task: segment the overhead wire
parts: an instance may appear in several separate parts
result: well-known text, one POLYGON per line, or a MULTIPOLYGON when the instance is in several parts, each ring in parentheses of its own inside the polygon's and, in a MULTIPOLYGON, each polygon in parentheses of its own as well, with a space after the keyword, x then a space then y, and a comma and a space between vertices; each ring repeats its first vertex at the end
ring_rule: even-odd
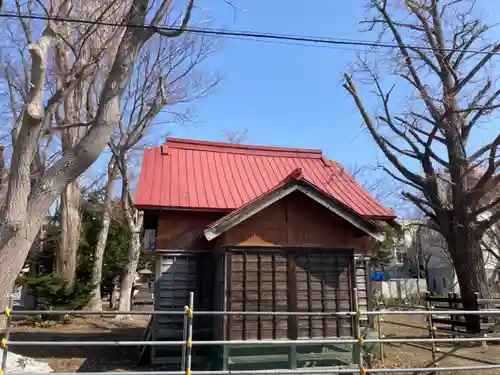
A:
MULTIPOLYGON (((349 47, 393 48, 399 48, 399 44, 375 41, 334 38, 272 33, 206 28, 185 27, 182 30, 187 33, 218 36, 237 39, 267 41, 289 44, 308 46, 330 47, 335 46, 336 48, 344 46, 349 47)), ((0 18, 12 18, 36 20, 62 22, 86 24, 102 26, 150 29, 161 31, 180 31, 181 27, 167 26, 142 25, 114 22, 110 22, 99 20, 89 20, 78 18, 36 14, 26 14, 9 11, 4 11, 0 13, 0 18)), ((448 48, 438 49, 431 47, 406 44, 403 46, 411 50, 468 53, 483 55, 500 55, 500 52, 494 52, 467 48, 463 49, 448 48)), ((358 49, 348 49, 351 50, 360 50, 358 49)))

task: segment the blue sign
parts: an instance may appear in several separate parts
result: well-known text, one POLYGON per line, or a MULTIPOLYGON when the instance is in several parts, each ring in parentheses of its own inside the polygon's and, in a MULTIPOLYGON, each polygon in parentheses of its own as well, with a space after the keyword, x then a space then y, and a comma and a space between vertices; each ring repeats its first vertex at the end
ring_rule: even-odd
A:
POLYGON ((371 275, 371 280, 376 281, 383 281, 388 279, 388 275, 384 272, 376 272, 371 275))

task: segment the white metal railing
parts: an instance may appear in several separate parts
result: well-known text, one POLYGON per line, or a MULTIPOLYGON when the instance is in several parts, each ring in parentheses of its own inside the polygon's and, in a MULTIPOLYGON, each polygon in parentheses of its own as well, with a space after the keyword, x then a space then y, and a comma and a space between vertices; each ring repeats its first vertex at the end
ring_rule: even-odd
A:
MULTIPOLYGON (((7 319, 5 334, 0 346, 3 350, 0 375, 22 375, 5 372, 9 347, 44 346, 168 346, 182 347, 181 371, 163 371, 87 372, 86 375, 101 375, 105 374, 128 375, 233 375, 266 374, 324 374, 328 372, 337 374, 350 373, 359 373, 363 375, 367 373, 414 373, 421 372, 432 373, 448 371, 470 371, 500 369, 500 364, 488 364, 473 366, 404 368, 365 368, 363 364, 363 356, 362 349, 365 344, 374 343, 382 344, 387 343, 435 343, 488 342, 500 342, 500 337, 489 337, 485 335, 474 337, 460 337, 438 338, 432 335, 428 338, 387 338, 381 337, 372 339, 365 338, 362 332, 360 323, 362 316, 374 316, 379 320, 380 316, 403 315, 423 315, 429 317, 443 315, 486 315, 493 316, 500 315, 500 310, 482 310, 478 311, 464 310, 389 310, 363 311, 359 310, 356 290, 354 290, 354 304, 357 311, 335 312, 315 312, 213 311, 193 311, 194 294, 190 293, 189 304, 184 311, 133 311, 122 313, 115 311, 103 311, 99 312, 89 311, 57 310, 12 310, 9 306, 3 312, 7 319), (184 340, 178 341, 23 341, 10 340, 12 316, 27 316, 40 314, 51 315, 110 316, 123 315, 184 315, 184 340), (310 368, 263 370, 247 370, 195 371, 191 370, 192 346, 220 345, 235 346, 251 344, 262 346, 279 345, 354 344, 357 363, 355 368, 310 368), (275 340, 233 340, 193 341, 193 315, 230 316, 234 315, 243 316, 247 315, 258 316, 295 316, 352 317, 354 321, 354 338, 275 340)), ((55 375, 66 375, 70 373, 51 373, 55 375)), ((436 327, 429 327, 430 331, 436 327)))

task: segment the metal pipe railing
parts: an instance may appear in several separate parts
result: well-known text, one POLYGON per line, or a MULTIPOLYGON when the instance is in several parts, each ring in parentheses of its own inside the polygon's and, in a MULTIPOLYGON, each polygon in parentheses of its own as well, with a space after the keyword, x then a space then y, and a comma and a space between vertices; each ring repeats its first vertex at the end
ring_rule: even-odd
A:
MULTIPOLYGON (((361 311, 358 306, 357 299, 357 290, 353 289, 355 311, 331 312, 288 312, 244 311, 194 311, 193 307, 194 299, 194 294, 190 293, 189 304, 184 311, 132 311, 128 312, 100 311, 50 310, 46 311, 32 310, 27 311, 6 309, 4 313, 8 318, 6 334, 2 342, 4 349, 4 358, 2 358, 2 371, 6 368, 7 345, 23 347, 34 346, 77 346, 81 347, 98 346, 149 346, 153 347, 164 346, 179 346, 183 348, 182 357, 181 371, 154 371, 145 373, 155 375, 175 375, 180 374, 205 375, 294 374, 301 373, 308 374, 320 374, 331 371, 337 373, 351 373, 355 372, 368 373, 404 373, 454 371, 463 371, 487 369, 500 369, 500 364, 472 366, 408 368, 385 368, 371 369, 363 367, 363 348, 365 344, 375 343, 379 344, 388 343, 444 343, 479 342, 500 342, 500 337, 459 337, 439 338, 435 337, 421 338, 417 337, 383 338, 371 339, 365 338, 361 330, 361 317, 374 316, 392 316, 419 315, 429 317, 443 315, 500 315, 500 310, 389 310, 361 311), (182 341, 63 341, 59 342, 41 341, 11 341, 9 335, 12 316, 27 316, 40 314, 58 316, 62 315, 91 316, 139 315, 166 316, 185 315, 182 341), (243 371, 234 370, 208 371, 191 371, 191 365, 192 345, 206 346, 215 345, 233 346, 248 345, 264 346, 275 345, 317 345, 319 344, 355 344, 354 362, 356 367, 327 369, 323 368, 313 368, 243 371), (339 337, 328 339, 266 340, 235 340, 193 341, 193 317, 198 315, 241 316, 306 316, 329 317, 349 317, 353 319, 353 337, 339 337)), ((135 375, 146 374, 142 372, 106 372, 106 374, 135 375)), ((101 375, 104 373, 92 372, 87 374, 101 375)), ((63 375, 57 373, 53 375, 63 375)))
MULTIPOLYGON (((39 341, 9 341, 9 346, 29 347, 42 345, 45 346, 144 346, 183 346, 187 344, 186 341, 57 341, 53 342, 39 341)), ((294 344, 301 345, 332 344, 349 344, 358 343, 358 339, 306 339, 302 340, 239 340, 227 341, 223 340, 203 341, 191 341, 192 345, 206 346, 215 345, 229 345, 233 346, 250 345, 259 345, 263 346, 276 345, 290 345, 294 344)), ((370 339, 364 342, 370 342, 370 339)))
MULTIPOLYGON (((131 311, 127 312, 111 311, 100 311, 100 312, 81 310, 14 310, 11 314, 18 316, 23 316, 38 315, 42 314, 47 315, 79 315, 83 316, 90 315, 106 316, 127 315, 165 315, 169 316, 186 315, 185 311, 170 310, 152 311, 131 311)), ((276 316, 335 316, 344 317, 355 316, 357 312, 292 312, 246 311, 193 311, 193 315, 217 315, 221 316, 236 315, 253 315, 276 316)))
POLYGON ((192 355, 192 348, 193 344, 192 340, 193 336, 193 320, 194 298, 194 293, 190 291, 189 301, 189 305, 187 311, 187 319, 188 317, 187 324, 188 322, 187 331, 187 336, 186 343, 187 353, 185 370, 185 374, 191 375, 192 355))
MULTIPOLYGON (((191 371, 191 375, 282 375, 311 374, 323 374, 331 372, 337 374, 351 374, 361 371, 356 367, 350 368, 337 368, 333 369, 317 368, 303 368, 295 370, 279 369, 281 370, 230 370, 212 371, 208 370, 204 371, 191 371)), ((500 369, 500 364, 494 365, 463 366, 451 367, 433 367, 411 368, 366 368, 363 372, 370 373, 409 373, 448 372, 455 372, 485 370, 500 369)), ((185 375, 185 371, 153 371, 149 372, 139 371, 126 371, 122 372, 106 372, 106 375, 185 375)), ((51 375, 80 375, 83 373, 51 373, 51 375)), ((103 372, 85 372, 84 375, 103 375, 103 372)), ((23 375, 25 374, 10 373, 7 375, 23 375)))
MULTIPOLYGON (((81 310, 12 310, 12 316, 47 315, 79 315, 83 316, 90 315, 106 316, 127 315, 169 315, 173 316, 178 315, 186 315, 185 311, 164 310, 160 311, 131 311, 127 312, 109 311, 98 312, 81 310)), ((230 315, 271 316, 319 316, 330 317, 334 316, 343 317, 356 316, 356 311, 342 312, 293 312, 245 311, 193 311, 193 315, 214 315, 225 316, 230 315)), ((476 315, 478 314, 491 316, 500 315, 500 310, 407 310, 378 310, 374 311, 362 311, 363 316, 390 315, 420 315, 424 316, 431 315, 476 315)))
MULTIPOLYGON (((36 346, 111 346, 181 346, 186 345, 186 341, 63 341, 57 342, 35 341, 8 341, 9 346, 27 347, 36 346)), ((274 345, 306 345, 329 344, 355 344, 360 341, 357 339, 313 339, 283 340, 234 340, 230 341, 224 340, 202 341, 191 341, 192 345, 206 346, 215 345, 228 345, 232 346, 251 345, 271 346, 274 345)), ((406 337, 404 338, 363 339, 364 344, 375 343, 406 343, 410 341, 413 343, 448 343, 471 342, 500 342, 500 337, 489 337, 473 338, 469 337, 459 338, 420 338, 406 337)))

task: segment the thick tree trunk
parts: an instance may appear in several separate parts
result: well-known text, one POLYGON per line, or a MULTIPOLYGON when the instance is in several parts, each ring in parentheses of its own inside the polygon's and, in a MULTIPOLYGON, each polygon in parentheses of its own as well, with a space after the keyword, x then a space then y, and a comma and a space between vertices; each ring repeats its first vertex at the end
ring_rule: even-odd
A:
MULTIPOLYGON (((21 123, 21 127, 13 153, 7 192, 0 227, 0 298, 10 294, 9 287, 19 274, 33 242, 43 222, 44 214, 59 196, 66 186, 89 168, 103 151, 120 117, 120 99, 130 78, 138 52, 147 39, 135 29, 127 29, 123 36, 110 72, 104 84, 100 99, 100 106, 93 125, 75 148, 67 152, 46 171, 42 181, 38 182, 30 191, 30 167, 33 151, 37 147, 38 133, 43 116, 42 94, 45 81, 45 54, 50 44, 43 38, 39 46, 33 45, 31 50, 33 63, 32 70, 33 101, 27 105, 21 123)), ((145 9, 131 7, 130 19, 133 19, 136 13, 145 9)))
MULTIPOLYGON (((118 311, 125 313, 131 311, 131 301, 133 285, 139 261, 141 247, 140 234, 140 226, 138 230, 137 228, 133 231, 129 245, 128 262, 127 267, 125 267, 122 277, 120 288, 120 297, 118 311)), ((125 314, 119 318, 125 319, 128 318, 125 314)))
POLYGON ((65 188, 61 197, 60 220, 60 239, 58 249, 56 256, 56 274, 68 282, 68 287, 73 288, 76 276, 77 254, 79 244, 81 225, 81 215, 80 211, 81 201, 81 192, 76 181, 73 181, 65 188))
MULTIPOLYGON (((27 276, 31 278, 37 276, 38 269, 39 265, 39 254, 43 249, 43 245, 45 233, 42 227, 37 235, 37 237, 30 250, 30 254, 33 260, 29 267, 29 270, 27 276)), ((36 297, 33 292, 27 285, 24 285, 22 289, 22 298, 23 308, 27 310, 32 310, 36 309, 36 303, 37 305, 36 297)))
POLYGON ((485 263, 482 249, 480 244, 480 240, 474 231, 462 228, 458 228, 453 233, 454 236, 448 240, 448 244, 454 248, 450 252, 456 272, 459 285, 462 297, 469 307, 473 306, 472 304, 475 300, 475 293, 479 294, 480 298, 489 298, 490 294, 487 277, 485 270, 485 263))
MULTIPOLYGON (((480 298, 491 298, 491 294, 489 288, 485 268, 485 263, 483 253, 481 246, 481 240, 473 228, 461 227, 457 226, 451 233, 451 236, 447 240, 451 256, 457 277, 464 309, 471 310, 477 310, 476 299, 476 292, 480 298)), ((479 329, 479 320, 480 314, 476 315, 469 315, 465 317, 471 326, 467 328, 474 331, 479 329)))
MULTIPOLYGON (((27 255, 38 233, 40 227, 41 221, 35 219, 27 226, 22 230, 18 231, 7 241, 5 245, 0 248, 0 265, 2 265, 2 272, 0 272, 0 304, 2 304, 1 308, 5 306, 12 292, 15 281, 23 267, 27 255)), ((42 215, 38 216, 41 220, 42 215)))
MULTIPOLYGON (((10 283, 10 285, 7 289, 7 293, 1 295, 4 297, 0 297, 0 312, 3 312, 5 308, 7 307, 11 307, 11 294, 14 288, 15 284, 15 280, 10 283)), ((0 332, 4 332, 5 331, 6 323, 6 318, 4 314, 2 313, 0 316, 0 332)))
MULTIPOLYGON (((29 86, 28 101, 19 120, 20 127, 14 144, 10 169, 8 187, 1 212, 0 231, 0 299, 10 294, 12 283, 17 277, 23 266, 27 255, 43 221, 44 215, 68 184, 74 181, 96 161, 106 146, 121 117, 121 98, 130 81, 136 60, 143 45, 154 35, 155 31, 138 28, 126 28, 115 34, 119 44, 114 56, 110 56, 111 67, 105 80, 102 84, 98 100, 98 107, 85 135, 74 147, 64 152, 61 157, 45 170, 42 179, 32 186, 30 168, 35 152, 38 148, 41 129, 45 113, 43 96, 46 82, 46 57, 55 36, 54 30, 48 26, 44 31, 38 43, 28 45, 32 66, 29 86)), ((130 6, 124 22, 143 26, 150 8, 148 0, 134 0, 130 6)), ((91 73, 96 65, 85 63, 82 71, 76 68, 75 74, 67 83, 67 88, 59 92, 63 98, 71 91, 81 78, 91 73)), ((175 32, 161 32, 169 37, 175 37, 183 33, 195 2, 191 0, 182 23, 182 28, 175 32)), ((153 24, 158 24, 164 17, 171 3, 163 0, 153 19, 153 24)), ((84 63, 85 58, 74 64, 84 63)), ((50 106, 50 111, 54 110, 56 106, 50 106)))

